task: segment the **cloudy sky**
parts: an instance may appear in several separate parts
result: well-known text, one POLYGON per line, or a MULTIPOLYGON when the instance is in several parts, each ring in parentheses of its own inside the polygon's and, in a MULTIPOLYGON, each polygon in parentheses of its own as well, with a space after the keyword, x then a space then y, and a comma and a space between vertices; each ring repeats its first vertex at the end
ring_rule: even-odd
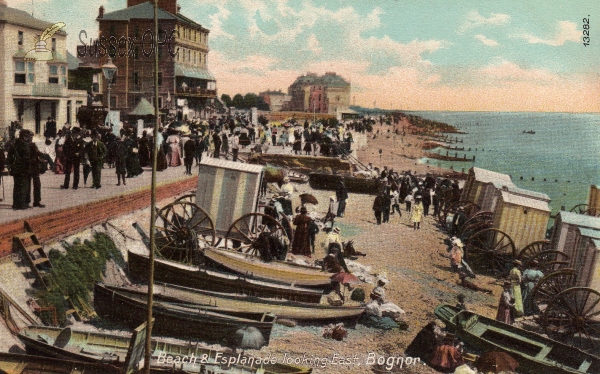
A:
MULTIPOLYGON (((353 103, 364 106, 413 110, 550 111, 581 112, 600 112, 600 7, 595 0, 566 1, 538 0, 485 1, 349 0, 179 0, 183 14, 211 30, 209 38, 209 68, 216 77, 219 93, 234 94, 286 88, 301 74, 335 72, 351 82, 353 103), (583 19, 590 17, 590 46, 583 46, 583 19)), ((96 15, 101 4, 109 12, 125 7, 126 0, 33 0, 34 15, 50 22, 65 21, 71 53, 75 51, 80 30, 85 29, 90 37, 97 34, 96 15)), ((8 0, 9 5, 31 12, 32 0, 8 0)))

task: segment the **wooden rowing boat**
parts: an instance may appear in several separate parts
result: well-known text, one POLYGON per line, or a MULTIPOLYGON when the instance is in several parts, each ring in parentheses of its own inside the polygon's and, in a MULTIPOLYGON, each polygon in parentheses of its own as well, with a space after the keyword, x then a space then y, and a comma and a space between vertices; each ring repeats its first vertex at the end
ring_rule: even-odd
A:
POLYGON ((97 374, 124 374, 126 371, 108 364, 93 363, 60 359, 44 357, 26 354, 3 353, 3 351, 0 355, 0 373, 7 373, 30 374, 72 374, 76 373, 97 374))
MULTIPOLYGON (((267 313, 256 313, 248 316, 254 318, 245 318, 217 313, 203 308, 191 306, 181 306, 164 303, 153 303, 153 315, 155 319, 153 330, 156 334, 161 335, 234 345, 240 345, 239 338, 245 328, 254 327, 261 333, 264 339, 264 345, 268 345, 272 328, 276 317, 267 313)), ((113 290, 101 284, 96 284, 94 290, 94 306, 98 315, 132 327, 142 324, 146 320, 147 298, 143 295, 139 295, 113 290)))
POLYGON ((256 256, 225 250, 218 249, 211 247, 204 247, 204 254, 205 258, 236 273, 240 274, 251 275, 256 278, 283 283, 289 285, 315 287, 327 287, 331 285, 330 278, 332 274, 325 272, 318 268, 280 261, 265 262, 256 256))
MULTIPOLYGON (((378 179, 368 178, 359 178, 351 176, 344 176, 344 180, 345 186, 348 192, 354 193, 369 194, 375 195, 379 192, 380 183, 378 179)), ((342 175, 337 175, 321 173, 309 173, 309 184, 312 189, 336 190, 342 175)))
POLYGON ((587 353, 573 347, 553 340, 533 332, 524 330, 469 311, 462 311, 448 304, 442 304, 435 308, 435 315, 444 322, 449 330, 466 343, 485 351, 498 350, 508 353, 520 363, 519 372, 528 373, 575 373, 579 374, 590 373, 600 373, 600 358, 587 353))
MULTIPOLYGON (((155 258, 154 267, 154 277, 155 281, 163 282, 187 287, 219 292, 241 294, 258 297, 281 299, 311 303, 319 303, 323 294, 323 290, 309 289, 253 279, 243 276, 216 271, 197 266, 192 266, 162 259, 155 258)), ((149 264, 149 256, 145 254, 128 251, 128 267, 130 276, 137 280, 147 281, 147 271, 149 264)))
MULTIPOLYGON (((132 339, 132 335, 127 333, 105 333, 73 330, 42 326, 29 326, 20 332, 19 337, 26 346, 28 351, 39 353, 47 357, 29 356, 24 356, 38 361, 47 360, 51 363, 55 361, 61 363, 74 361, 65 361, 64 357, 78 357, 79 367, 104 368, 104 370, 90 371, 88 373, 101 374, 124 373, 125 361, 132 339), (113 365, 92 363, 101 361, 103 357, 119 357, 120 361, 112 360, 113 365), (68 335, 69 339, 61 338, 68 335)), ((304 374, 312 372, 309 368, 278 363, 256 364, 256 360, 252 357, 247 355, 239 356, 226 349, 201 344, 177 343, 160 339, 153 339, 151 345, 151 373, 163 373, 172 372, 174 367, 184 373, 204 373, 216 370, 222 363, 222 358, 229 362, 229 357, 236 357, 236 362, 229 369, 233 372, 257 373, 261 366, 265 374, 304 374), (168 357, 172 358, 168 364, 168 357)), ((75 372, 68 371, 49 371, 48 373, 71 374, 75 372)), ((0 366, 3 361, 4 354, 0 354, 0 366)))
MULTIPOLYGON (((286 300, 277 300, 227 294, 200 290, 162 283, 155 283, 154 292, 154 299, 161 302, 175 303, 179 305, 187 305, 212 311, 219 313, 247 318, 251 318, 251 314, 267 312, 275 315, 279 318, 291 319, 303 322, 338 322, 350 320, 356 320, 362 315, 364 308, 358 305, 338 307, 323 305, 293 302, 286 300)), ((136 285, 125 287, 117 287, 107 286, 109 289, 125 293, 136 293, 142 296, 147 294, 147 286, 136 285)))

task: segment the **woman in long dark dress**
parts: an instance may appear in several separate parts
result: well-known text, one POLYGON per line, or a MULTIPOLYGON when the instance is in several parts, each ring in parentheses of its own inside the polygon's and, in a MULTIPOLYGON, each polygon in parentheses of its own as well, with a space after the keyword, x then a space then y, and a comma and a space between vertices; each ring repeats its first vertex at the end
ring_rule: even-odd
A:
POLYGON ((140 166, 142 167, 146 167, 150 166, 150 160, 151 162, 150 153, 150 145, 148 136, 146 131, 143 131, 142 136, 139 142, 139 158, 140 166))
POLYGON ((126 142, 127 150, 127 159, 126 163, 127 175, 128 178, 132 178, 137 176, 141 174, 143 170, 140 165, 139 156, 139 150, 137 140, 135 135, 131 134, 126 142))
POLYGON ((127 162, 128 154, 128 150, 125 141, 125 136, 115 142, 114 151, 114 156, 115 168, 118 179, 117 186, 121 185, 121 178, 124 186, 126 184, 127 162))

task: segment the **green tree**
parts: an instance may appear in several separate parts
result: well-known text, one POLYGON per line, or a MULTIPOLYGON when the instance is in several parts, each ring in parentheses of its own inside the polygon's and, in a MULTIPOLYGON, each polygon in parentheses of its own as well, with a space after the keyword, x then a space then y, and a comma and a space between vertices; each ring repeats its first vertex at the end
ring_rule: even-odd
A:
POLYGON ((222 94, 221 97, 221 102, 222 100, 224 104, 229 107, 230 106, 232 106, 232 100, 230 96, 226 94, 222 94))
POLYGON ((244 106, 244 97, 240 94, 236 94, 233 98, 232 102, 232 106, 233 106, 236 108, 243 108, 244 106))

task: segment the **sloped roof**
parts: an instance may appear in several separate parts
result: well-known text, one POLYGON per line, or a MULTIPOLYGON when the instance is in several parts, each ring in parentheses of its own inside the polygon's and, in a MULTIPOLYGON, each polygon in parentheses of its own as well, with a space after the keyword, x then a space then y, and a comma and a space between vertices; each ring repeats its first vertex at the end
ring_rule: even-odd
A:
POLYGON ((149 101, 144 98, 142 98, 138 104, 132 112, 130 112, 130 115, 144 116, 147 115, 154 115, 155 113, 155 109, 149 101))
POLYGON ((67 57, 68 69, 70 70, 74 70, 78 69, 80 64, 83 61, 69 52, 67 52, 67 57))
POLYGON ((558 213, 562 222, 568 224, 575 225, 579 227, 589 228, 596 229, 600 229, 600 217, 596 217, 587 215, 574 213, 574 212, 561 211, 558 213))
POLYGON ((506 174, 499 173, 484 169, 475 167, 472 167, 473 172, 475 177, 475 180, 484 183, 492 183, 495 185, 497 184, 501 186, 503 185, 510 186, 514 186, 514 185, 510 176, 506 174))
POLYGON ((550 210, 547 202, 538 199, 530 198, 512 193, 508 191, 503 190, 501 193, 503 201, 510 204, 527 207, 529 208, 547 212, 550 212, 550 210))
POLYGON ((517 186, 508 186, 508 190, 513 193, 518 195, 522 195, 528 197, 534 198, 542 200, 549 201, 551 200, 549 196, 546 194, 539 192, 524 189, 516 187, 517 186))
POLYGON ((333 74, 326 74, 322 76, 318 76, 314 74, 306 74, 308 75, 299 76, 292 85, 322 85, 328 87, 347 87, 351 85, 341 77, 337 75, 333 74))
POLYGON ((207 69, 196 67, 188 66, 180 64, 175 64, 175 76, 179 76, 209 80, 214 81, 215 79, 214 75, 207 69))
MULTIPOLYGON (((102 18, 97 18, 98 21, 128 21, 132 19, 154 19, 154 5, 148 1, 140 4, 104 14, 102 18)), ((201 25, 186 17, 178 14, 176 15, 169 12, 161 8, 158 8, 157 17, 160 20, 178 20, 189 25, 201 28, 203 27, 201 25)))
POLYGON ((236 162, 220 159, 206 157, 201 160, 201 165, 207 165, 227 169, 240 171, 257 174, 262 172, 265 167, 261 165, 252 164, 236 162))
MULTIPOLYGON (((27 12, 6 6, 0 6, 0 22, 4 22, 15 25, 18 25, 43 31, 48 27, 53 25, 53 23, 47 22, 33 17, 27 12)), ((62 36, 67 35, 63 28, 56 33, 62 36)))
POLYGON ((579 228, 579 230, 582 236, 587 237, 594 239, 600 239, 600 230, 587 228, 579 228))

